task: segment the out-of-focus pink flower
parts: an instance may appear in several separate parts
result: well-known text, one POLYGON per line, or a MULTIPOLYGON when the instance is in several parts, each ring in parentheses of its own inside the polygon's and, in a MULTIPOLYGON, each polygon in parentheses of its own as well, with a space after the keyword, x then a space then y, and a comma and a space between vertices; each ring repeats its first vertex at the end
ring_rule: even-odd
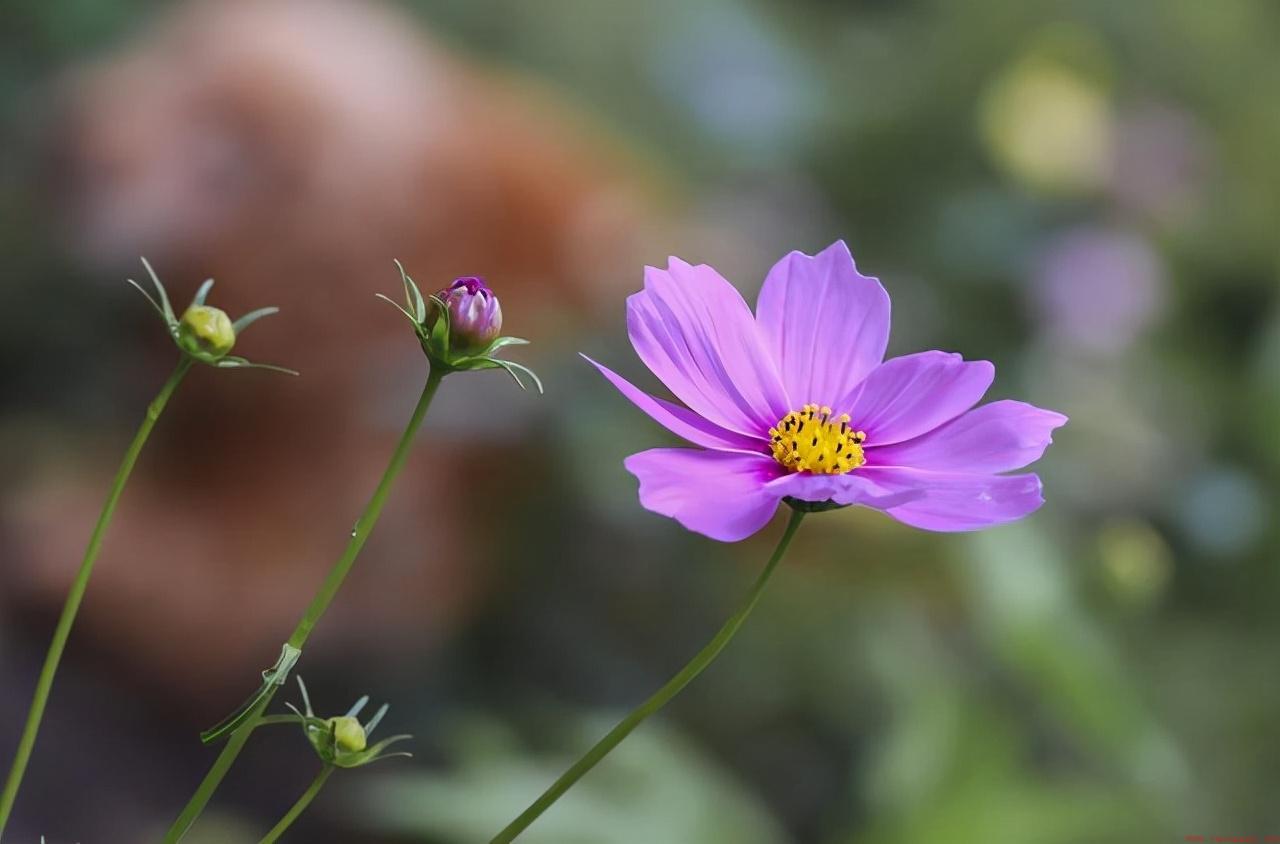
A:
POLYGON ((1000 401, 972 410, 994 380, 993 365, 934 350, 883 361, 890 329, 890 300, 877 280, 858 273, 847 246, 839 241, 814 257, 793 251, 769 271, 754 315, 735 288, 712 268, 671 258, 667 269, 646 268, 644 290, 628 298, 628 334, 639 357, 685 406, 650 396, 604 366, 590 361, 629 399, 653 419, 700 448, 656 448, 630 456, 625 465, 639 480, 641 504, 695 531, 726 542, 745 538, 765 526, 783 500, 797 507, 860 505, 880 509, 903 523, 935 531, 975 530, 1025 517, 1043 504, 1040 479, 1034 474, 1005 475, 1038 460, 1051 441, 1051 431, 1067 422, 1063 415, 1014 401, 1000 401))
POLYGON ((1110 181, 1110 189, 1120 204, 1165 222, 1179 222, 1196 211, 1211 163, 1209 145, 1205 132, 1192 115, 1174 106, 1148 103, 1122 115, 1117 119, 1115 165, 1110 181))
POLYGON ((1158 257, 1142 237, 1121 231, 1099 228, 1083 228, 1069 231, 1052 240, 1040 257, 1034 279, 1035 306, 1051 337, 1072 348, 1095 353, 1116 354, 1127 349, 1158 315, 1163 303, 1163 272, 1158 257))

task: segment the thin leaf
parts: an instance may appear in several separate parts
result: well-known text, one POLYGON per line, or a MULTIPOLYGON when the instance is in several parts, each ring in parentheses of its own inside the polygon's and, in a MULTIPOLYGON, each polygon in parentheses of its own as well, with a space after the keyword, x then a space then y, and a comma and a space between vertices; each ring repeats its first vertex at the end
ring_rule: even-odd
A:
POLYGON ((398 751, 390 753, 385 753, 372 758, 361 761, 357 766, 364 766, 385 760, 399 757, 408 758, 413 758, 413 753, 405 751, 398 751))
POLYGON ((450 313, 446 304, 437 294, 430 294, 427 298, 439 311, 442 317, 442 321, 449 323, 451 319, 450 313))
POLYGON ((380 723, 389 710, 389 704, 384 703, 377 711, 373 717, 364 727, 366 737, 372 734, 374 730, 380 723))
POLYGON ((451 327, 451 320, 447 305, 437 296, 432 293, 428 298, 436 307, 440 316, 435 322, 430 331, 430 339, 434 347, 444 355, 445 359, 449 358, 451 327))
POLYGON ((266 370, 294 376, 301 375, 298 371, 275 365, 252 362, 244 358, 235 356, 226 356, 216 361, 213 365, 218 368, 239 369, 249 368, 266 370))
POLYGON ((377 742, 362 753, 375 756, 388 747, 401 742, 411 740, 413 736, 409 734, 397 734, 377 742))
POLYGON ((364 695, 353 704, 346 714, 347 717, 354 717, 358 715, 369 702, 369 695, 364 695))
POLYGON ((380 299, 389 303, 399 311, 413 323, 417 324, 417 321, 413 315, 398 303, 381 293, 374 294, 375 296, 380 299))
POLYGON ((261 716, 255 723, 255 727, 266 726, 281 724, 296 724, 301 723, 305 720, 304 716, 288 703, 285 704, 294 710, 295 714, 291 715, 281 714, 261 716))
POLYGON ((310 717, 314 714, 305 683, 299 674, 296 678, 300 691, 307 715, 310 717))
POLYGON ((527 389, 516 373, 520 372, 524 374, 532 380, 539 394, 544 394, 544 390, 543 385, 539 377, 529 368, 521 364, 506 360, 497 358, 485 358, 489 361, 508 372, 522 389, 527 389))
POLYGON ((425 322, 427 315, 426 303, 420 289, 412 279, 408 277, 408 282, 413 298, 413 303, 415 311, 417 315, 417 322, 421 323, 425 322))
POLYGON ((329 733, 332 726, 327 720, 314 715, 307 717, 305 727, 308 730, 315 731, 326 734, 329 733))
POLYGON ((210 744, 229 734, 234 732, 250 719, 253 710, 266 695, 273 684, 270 680, 261 685, 259 689, 230 714, 212 727, 200 733, 200 741, 205 744, 210 744))
POLYGON ((208 294, 214 283, 214 279, 210 278, 205 280, 200 287, 192 300, 192 304, 197 306, 204 305, 208 294))
POLYGON ((411 280, 402 263, 397 259, 392 259, 394 263, 401 275, 402 281, 402 285, 405 295, 406 306, 411 309, 414 307, 409 287, 411 280))
POLYGON ((412 739, 411 735, 403 734, 389 737, 357 753, 345 754, 341 760, 335 760, 335 764, 340 767, 349 768, 359 767, 384 758, 399 756, 412 756, 408 753, 403 751, 387 754, 382 753, 387 747, 400 742, 412 739))
POLYGON ((417 316, 415 321, 420 324, 426 320, 426 309, 424 300, 419 288, 406 271, 398 258, 395 263, 401 274, 406 296, 406 304, 417 316))
POLYGON ((237 335, 256 321, 264 317, 278 313, 279 307, 263 307, 247 313, 240 317, 232 323, 233 332, 237 335))
POLYGON ((273 685, 282 685, 288 673, 297 662, 301 655, 301 650, 285 643, 282 647, 280 655, 271 667, 261 672, 262 685, 239 707, 216 725, 201 733, 200 738, 203 743, 208 744, 236 730, 250 719, 256 706, 266 696, 273 685))
POLYGON ((168 324, 168 319, 164 311, 154 298, 137 282, 131 278, 126 281, 136 288, 146 299, 150 303, 162 320, 168 324))
POLYGON ((511 345, 529 345, 530 341, 523 338, 511 336, 504 336, 496 339, 491 345, 487 351, 496 350, 511 345))
POLYGON ((169 322, 177 322, 176 318, 165 289, 154 270, 145 257, 141 257, 141 261, 147 271, 157 290, 164 314, 166 318, 169 322))

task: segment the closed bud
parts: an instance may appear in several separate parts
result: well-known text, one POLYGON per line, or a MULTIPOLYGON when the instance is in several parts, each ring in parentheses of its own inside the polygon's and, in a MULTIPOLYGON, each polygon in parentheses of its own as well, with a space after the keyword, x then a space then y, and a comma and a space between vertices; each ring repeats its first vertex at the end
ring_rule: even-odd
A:
MULTIPOLYGON (((437 293, 437 298, 444 303, 449 312, 450 346, 452 351, 462 354, 478 352, 485 349, 499 337, 502 326, 502 313, 499 300, 481 277, 459 277, 449 287, 437 293)), ((438 314, 429 314, 428 323, 433 323, 438 314)))
POLYGON ((365 729, 354 716, 339 716, 328 719, 329 724, 333 730, 334 741, 338 750, 347 753, 354 753, 366 750, 367 738, 365 729))
POLYGON ((225 312, 217 308, 204 305, 191 305, 183 315, 178 326, 178 343, 183 350, 196 357, 210 361, 222 358, 233 348, 236 338, 231 320, 225 312))
POLYGON ((499 350, 508 346, 528 344, 526 339, 501 335, 503 321, 502 310, 498 299, 482 278, 473 276, 456 278, 451 285, 435 294, 426 297, 400 263, 396 262, 400 271, 405 294, 405 306, 383 295, 377 295, 395 307, 412 323, 415 333, 433 369, 443 373, 503 369, 524 389, 523 375, 542 393, 542 385, 535 373, 525 365, 496 356, 499 350))

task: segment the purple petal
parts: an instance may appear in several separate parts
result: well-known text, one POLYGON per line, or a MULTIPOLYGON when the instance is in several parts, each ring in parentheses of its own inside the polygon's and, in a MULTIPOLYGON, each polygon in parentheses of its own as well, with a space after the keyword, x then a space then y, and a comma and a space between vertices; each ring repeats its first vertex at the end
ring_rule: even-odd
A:
POLYGON ((626 459, 625 466, 640 482, 639 494, 641 505, 655 513, 674 518, 688 529, 721 541, 737 541, 753 534, 768 522, 778 507, 780 496, 769 491, 765 485, 782 469, 771 458, 736 453, 675 448, 658 448, 635 454, 626 459))
POLYGON ((749 436, 760 436, 791 409, 775 365, 763 344, 749 309, 736 289, 710 267, 690 265, 672 257, 667 271, 646 268, 644 290, 628 298, 628 329, 634 348, 651 371, 690 409, 719 426, 749 436))
POLYGON ((877 367, 855 391, 848 403, 842 403, 837 409, 850 413, 854 427, 866 432, 869 444, 886 445, 901 442, 924 434, 953 419, 972 407, 982 398, 994 379, 994 365, 985 361, 966 362, 960 355, 935 350, 891 359, 877 367))
POLYGON ((757 302, 757 320, 766 344, 779 363, 783 382, 794 402, 834 406, 849 394, 882 361, 889 337, 890 301, 877 279, 858 274, 849 250, 840 240, 814 257, 793 251, 772 268, 765 281, 757 302))
POLYGON ((757 453, 767 449, 764 438, 752 438, 726 430, 684 408, 651 396, 636 387, 606 367, 583 354, 584 359, 593 365, 627 398, 641 410, 673 433, 694 444, 713 449, 745 450, 757 453))
POLYGON ((1052 440, 1051 431, 1067 423, 1067 416, 1017 401, 999 401, 972 410, 952 421, 916 439, 885 447, 869 447, 866 452, 869 465, 918 468, 941 472, 958 472, 972 474, 991 474, 1020 469, 1039 459, 1052 440))
POLYGON ((842 474, 789 473, 770 482, 767 487, 781 497, 793 497, 802 501, 815 502, 833 501, 845 505, 861 505, 883 510, 902 505, 923 496, 923 490, 912 488, 904 488, 900 485, 886 486, 861 471, 855 471, 842 474))
POLYGON ((1015 521, 1036 511, 1043 503, 1041 481, 1035 474, 1005 476, 993 475, 975 475, 896 468, 864 468, 857 471, 885 489, 915 490, 923 493, 916 499, 885 511, 900 522, 925 530, 947 532, 971 531, 1015 521))

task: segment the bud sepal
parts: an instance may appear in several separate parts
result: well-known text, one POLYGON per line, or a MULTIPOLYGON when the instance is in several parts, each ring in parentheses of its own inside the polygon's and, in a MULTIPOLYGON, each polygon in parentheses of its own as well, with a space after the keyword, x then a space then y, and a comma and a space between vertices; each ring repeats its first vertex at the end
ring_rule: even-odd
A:
POLYGON ((424 295, 400 262, 396 261, 402 280, 406 302, 404 307, 382 293, 377 296, 393 305, 411 322, 424 352, 433 366, 449 372, 501 369, 507 372, 522 389, 528 389, 522 377, 529 379, 540 394, 544 387, 537 375, 527 366, 496 356, 496 352, 507 346, 528 344, 528 340, 511 336, 498 336, 501 328, 501 309, 497 299, 480 278, 474 277, 459 278, 449 287, 436 294, 424 295))
POLYGON ((825 512, 851 506, 846 504, 841 504, 829 499, 821 501, 807 501, 790 496, 786 496, 781 500, 795 511, 806 513, 814 513, 825 512))
POLYGON ((303 703, 303 711, 290 704, 286 704, 295 714, 293 720, 300 724, 306 737, 324 764, 344 768, 356 768, 384 759, 396 757, 412 757, 411 753, 405 751, 385 752, 393 745, 413 738, 408 734, 395 735, 370 745, 367 740, 389 710, 389 704, 384 703, 367 723, 361 724, 357 717, 369 702, 367 695, 361 697, 344 715, 327 718, 317 717, 313 710, 305 684, 299 675, 297 679, 303 703))
POLYGON ((156 296, 152 296, 143 286, 133 279, 126 280, 143 295, 156 311, 174 342, 186 358, 219 368, 258 368, 297 376, 298 372, 284 367, 253 362, 243 357, 230 355, 239 334, 259 319, 279 312, 275 306, 253 310, 233 321, 220 309, 206 304, 207 297, 214 283, 214 279, 208 279, 201 285, 191 303, 180 319, 176 316, 164 287, 148 261, 143 257, 142 262, 155 288, 156 296))

